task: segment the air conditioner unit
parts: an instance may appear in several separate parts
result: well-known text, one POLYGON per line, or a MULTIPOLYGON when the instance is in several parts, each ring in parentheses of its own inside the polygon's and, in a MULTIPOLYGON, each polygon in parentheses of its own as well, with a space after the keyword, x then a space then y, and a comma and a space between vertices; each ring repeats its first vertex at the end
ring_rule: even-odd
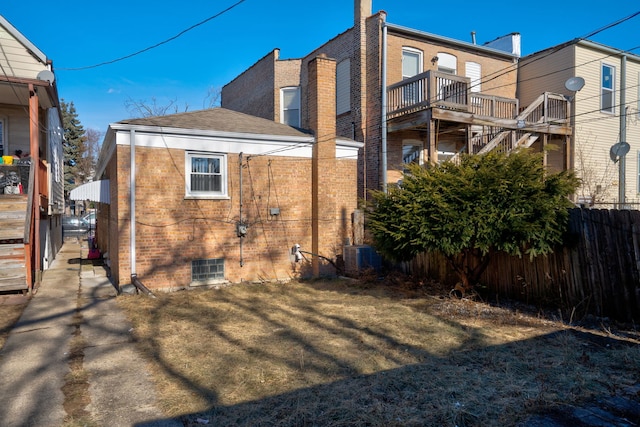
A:
POLYGON ((357 275, 362 272, 369 269, 380 270, 382 265, 382 260, 379 254, 369 245, 349 245, 343 247, 343 252, 345 267, 345 273, 348 275, 357 275))

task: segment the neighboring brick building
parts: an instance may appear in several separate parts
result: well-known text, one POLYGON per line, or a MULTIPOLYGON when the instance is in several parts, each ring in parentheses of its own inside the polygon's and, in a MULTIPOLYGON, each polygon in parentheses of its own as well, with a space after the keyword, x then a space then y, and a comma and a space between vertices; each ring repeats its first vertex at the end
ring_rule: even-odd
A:
MULTIPOLYGON (((368 190, 385 188, 401 179, 405 164, 409 162, 436 162, 464 151, 476 153, 496 147, 508 150, 517 145, 535 146, 539 149, 552 142, 564 147, 568 136, 566 99, 552 96, 558 116, 540 118, 539 110, 548 111, 548 98, 535 98, 527 109, 521 108, 516 97, 517 67, 520 50, 519 34, 513 33, 483 45, 455 40, 388 23, 384 11, 372 14, 372 0, 354 0, 354 25, 300 59, 281 60, 279 50, 274 50, 228 84, 222 90, 222 107, 305 128, 310 121, 308 62, 322 54, 336 60, 336 135, 364 142, 359 158, 358 196, 366 198, 368 190)), ((566 165, 566 152, 561 150, 548 161, 566 165)))
POLYGON ((148 288, 177 288, 204 283, 285 280, 302 275, 336 273, 334 267, 323 260, 338 260, 345 240, 352 239, 351 215, 357 207, 357 154, 362 144, 352 140, 335 137, 334 80, 335 60, 320 57, 308 62, 310 74, 319 76, 308 94, 314 106, 308 126, 312 131, 303 131, 269 120, 221 108, 165 116, 126 120, 110 125, 102 148, 97 177, 110 182, 110 204, 99 204, 97 244, 109 261, 114 282, 118 286, 130 283, 132 273, 148 288), (291 262, 291 248, 298 243, 306 257, 302 262, 291 262), (130 179, 133 167, 135 180, 130 179), (135 162, 131 163, 133 149, 135 162))

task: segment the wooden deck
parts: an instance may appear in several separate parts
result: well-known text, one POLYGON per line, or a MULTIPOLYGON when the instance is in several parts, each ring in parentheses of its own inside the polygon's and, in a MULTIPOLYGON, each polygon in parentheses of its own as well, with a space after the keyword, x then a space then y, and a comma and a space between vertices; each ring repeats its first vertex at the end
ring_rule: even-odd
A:
MULTIPOLYGON (((438 129, 444 129, 450 135, 457 131, 461 135, 467 135, 465 143, 459 152, 479 154, 495 149, 509 151, 519 147, 529 147, 539 140, 545 145, 548 138, 559 138, 566 141, 563 145, 568 146, 568 138, 572 132, 569 117, 569 102, 562 94, 544 93, 530 105, 522 110, 517 99, 504 98, 472 91, 470 79, 437 71, 431 70, 387 87, 386 117, 387 116, 387 133, 413 130, 426 131, 427 135, 425 145, 431 162, 435 160, 438 129)), ((566 155, 565 166, 568 167, 568 157, 566 155)))

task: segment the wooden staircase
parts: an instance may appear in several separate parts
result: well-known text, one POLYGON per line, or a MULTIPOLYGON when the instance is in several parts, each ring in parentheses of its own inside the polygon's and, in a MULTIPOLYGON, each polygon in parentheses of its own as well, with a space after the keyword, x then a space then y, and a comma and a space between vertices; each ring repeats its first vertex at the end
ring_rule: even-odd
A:
MULTIPOLYGON (((506 129, 495 126, 482 127, 482 131, 475 134, 470 140, 471 154, 483 154, 497 149, 506 153, 518 148, 529 148, 540 138, 540 134, 525 130, 515 129, 506 129)), ((564 98, 557 94, 546 93, 541 95, 528 107, 516 116, 514 120, 528 127, 533 126, 543 126, 548 123, 554 123, 560 126, 568 124, 568 113, 564 98)), ((449 160, 458 162, 461 153, 467 150, 466 146, 449 160)))
POLYGON ((27 194, 8 195, 0 194, 0 291, 28 290, 26 270, 26 265, 24 237, 27 218, 28 198, 27 194))

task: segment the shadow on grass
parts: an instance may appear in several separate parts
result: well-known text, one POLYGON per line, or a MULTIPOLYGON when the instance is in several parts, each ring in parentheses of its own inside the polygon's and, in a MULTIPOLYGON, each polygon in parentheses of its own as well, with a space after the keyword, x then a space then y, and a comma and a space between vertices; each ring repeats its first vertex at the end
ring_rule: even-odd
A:
MULTIPOLYGON (((530 339, 517 339, 494 336, 485 327, 459 322, 454 316, 429 314, 419 298, 407 306, 382 296, 383 291, 316 283, 291 294, 284 287, 277 293, 265 286, 248 295, 222 291, 212 294, 215 303, 205 316, 199 309, 206 304, 194 292, 181 301, 167 297, 156 305, 145 308, 136 303, 152 330, 140 341, 165 377, 184 386, 190 398, 205 402, 208 409, 180 416, 179 420, 184 426, 209 425, 350 426, 483 426, 526 425, 530 416, 551 417, 568 425, 582 425, 577 409, 599 398, 620 397, 632 401, 628 411, 606 409, 619 422, 639 416, 638 394, 631 391, 640 381, 638 343, 587 331, 549 327, 534 331, 540 324, 534 319, 518 317, 516 326, 529 332, 530 339), (214 341, 215 358, 202 353, 204 344, 185 343, 177 359, 183 364, 204 364, 205 371, 216 371, 205 378, 191 375, 169 360, 162 339, 168 323, 175 323, 183 333, 201 327, 203 339, 214 341), (394 311, 398 311, 404 324, 394 325, 394 311), (355 315, 356 303, 370 310, 355 315), (320 289, 322 296, 308 294, 320 289), (355 299, 350 307, 349 294, 355 299)), ((495 321, 508 335, 510 325, 495 321)), ((144 422, 138 426, 158 425, 144 422)))
MULTIPOLYGON (((537 426, 605 425, 588 423, 591 416, 595 420, 607 420, 608 425, 633 426, 640 422, 639 380, 637 370, 632 377, 636 382, 619 382, 620 378, 611 378, 606 391, 596 392, 589 383, 567 383, 564 392, 555 389, 555 370, 564 368, 553 366, 555 359, 536 353, 528 357, 542 357, 542 365, 548 365, 535 374, 536 384, 530 385, 525 384, 526 379, 518 375, 519 366, 509 366, 506 360, 525 351, 562 342, 576 340, 587 349, 584 354, 600 351, 612 345, 616 347, 634 345, 611 339, 604 340, 589 333, 574 331, 559 331, 521 342, 453 354, 447 358, 427 357, 424 362, 367 375, 358 375, 328 384, 317 385, 257 400, 227 406, 213 404, 208 411, 184 415, 176 419, 185 426, 214 425, 258 426, 463 426, 537 426), (516 393, 509 387, 501 387, 505 383, 513 383, 521 385, 516 393)), ((592 363, 587 356, 572 362, 580 369, 587 367, 592 363)), ((156 421, 136 425, 139 427, 158 425, 156 421)))

